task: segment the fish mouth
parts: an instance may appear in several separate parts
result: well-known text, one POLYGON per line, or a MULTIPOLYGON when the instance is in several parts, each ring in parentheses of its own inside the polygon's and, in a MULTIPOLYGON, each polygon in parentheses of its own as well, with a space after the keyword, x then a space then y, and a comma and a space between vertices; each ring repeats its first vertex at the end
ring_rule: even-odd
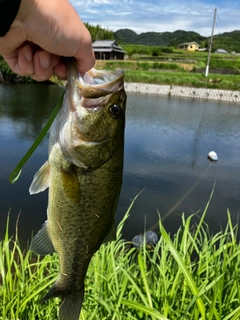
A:
POLYGON ((78 85, 82 95, 85 98, 96 98, 104 96, 122 90, 124 85, 123 82, 123 78, 124 74, 123 70, 113 71, 101 71, 94 69, 89 70, 82 78, 80 75, 78 85))
POLYGON ((93 167, 99 166, 101 161, 107 161, 111 156, 114 145, 112 142, 113 133, 111 131, 113 126, 117 129, 117 124, 111 112, 113 106, 121 108, 120 110, 121 120, 124 119, 124 105, 126 97, 124 90, 124 73, 122 70, 112 71, 99 70, 92 69, 83 75, 80 75, 75 60, 70 59, 67 63, 68 77, 68 81, 64 106, 59 117, 59 121, 67 117, 67 121, 62 121, 59 131, 59 141, 62 151, 69 161, 82 168, 93 167))
POLYGON ((77 68, 76 61, 71 59, 67 62, 68 76, 68 85, 73 95, 80 95, 85 98, 93 99, 105 96, 113 93, 119 91, 123 90, 124 86, 124 71, 122 70, 111 71, 107 70, 97 70, 93 68, 83 75, 80 74, 77 68))
POLYGON ((105 71, 99 70, 97 70, 93 68, 83 75, 80 79, 82 85, 99 85, 97 86, 101 87, 101 85, 106 85, 108 86, 115 83, 120 79, 123 74, 123 70, 110 71, 104 70, 105 71))

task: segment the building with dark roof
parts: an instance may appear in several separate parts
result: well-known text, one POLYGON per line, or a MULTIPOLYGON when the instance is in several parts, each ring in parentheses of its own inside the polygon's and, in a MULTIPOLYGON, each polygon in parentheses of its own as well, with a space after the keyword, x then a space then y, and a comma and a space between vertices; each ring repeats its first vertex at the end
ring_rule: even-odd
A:
POLYGON ((98 60, 124 60, 124 55, 126 52, 119 46, 115 40, 97 40, 92 44, 93 50, 95 54, 95 58, 98 60))

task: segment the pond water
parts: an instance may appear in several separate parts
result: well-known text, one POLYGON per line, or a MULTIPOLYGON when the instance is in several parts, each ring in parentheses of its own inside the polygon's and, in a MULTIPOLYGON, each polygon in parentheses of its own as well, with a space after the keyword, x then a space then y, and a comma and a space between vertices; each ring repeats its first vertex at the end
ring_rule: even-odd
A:
MULTIPOLYGON (((227 217, 227 207, 230 211, 233 223, 237 223, 240 205, 240 105, 221 102, 205 101, 128 93, 127 116, 125 139, 125 160, 123 178, 123 185, 116 216, 117 223, 121 220, 132 200, 142 190, 131 211, 131 215, 124 227, 124 238, 129 239, 146 229, 157 229, 159 212, 167 230, 173 233, 177 230, 181 222, 181 215, 183 211, 186 216, 197 212, 201 216, 215 183, 214 194, 208 210, 206 219, 213 233, 226 225, 227 217), (207 159, 208 151, 215 150, 220 158, 217 162, 211 162, 207 159)), ((19 238, 26 240, 41 227, 46 218, 47 192, 31 196, 27 191, 35 173, 47 158, 48 146, 48 137, 46 137, 25 166, 19 181, 12 185, 8 181, 10 173, 38 135, 62 92, 62 88, 52 85, 39 84, 17 85, 0 84, 0 138, 1 142, 0 163, 0 238, 3 238, 7 215, 10 210, 10 232, 14 234, 17 217, 20 212, 19 227, 19 238)))

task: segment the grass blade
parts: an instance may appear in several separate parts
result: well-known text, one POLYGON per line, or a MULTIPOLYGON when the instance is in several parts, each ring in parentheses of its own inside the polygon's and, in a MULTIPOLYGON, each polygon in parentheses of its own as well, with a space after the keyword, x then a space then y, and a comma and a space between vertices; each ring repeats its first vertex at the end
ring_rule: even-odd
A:
POLYGON ((55 118, 61 107, 63 100, 65 92, 66 91, 64 91, 59 100, 57 104, 45 125, 38 136, 29 149, 19 162, 15 168, 10 175, 9 180, 9 182, 13 184, 17 181, 21 174, 21 170, 24 165, 28 160, 41 142, 47 133, 51 126, 55 118))
POLYGON ((162 236, 168 245, 171 252, 179 267, 183 273, 189 287, 192 292, 192 294, 196 297, 196 301, 203 320, 205 320, 205 307, 201 297, 198 297, 199 293, 196 285, 184 262, 179 253, 174 246, 171 240, 163 226, 161 222, 160 225, 160 229, 162 236))
POLYGON ((157 311, 148 307, 142 305, 138 303, 130 301, 123 299, 122 299, 121 303, 131 308, 136 309, 143 312, 147 315, 154 317, 159 320, 169 320, 169 319, 162 315, 157 311))

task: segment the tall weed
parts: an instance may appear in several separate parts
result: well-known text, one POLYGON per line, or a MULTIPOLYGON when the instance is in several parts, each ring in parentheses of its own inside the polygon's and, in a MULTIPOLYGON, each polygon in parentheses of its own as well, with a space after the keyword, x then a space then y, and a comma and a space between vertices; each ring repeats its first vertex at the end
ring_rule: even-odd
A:
MULTIPOLYGON (((169 319, 200 320, 236 320, 240 318, 240 246, 238 242, 238 227, 232 225, 230 212, 226 213, 228 217, 228 223, 225 229, 213 236, 204 221, 210 200, 196 225, 192 221, 196 214, 186 217, 182 213, 182 223, 177 232, 171 238, 165 229, 163 223, 159 219, 159 229, 160 239, 156 246, 149 251, 144 245, 140 250, 133 248, 131 244, 121 239, 122 229, 130 213, 131 206, 117 229, 117 241, 102 246, 93 257, 85 281, 85 296, 80 320, 134 320, 138 319, 165 320, 169 319)), ((58 271, 58 256, 47 256, 43 259, 37 258, 28 251, 20 248, 17 236, 13 238, 9 237, 7 220, 5 237, 0 243, 0 320, 57 319, 58 299, 45 302, 40 304, 41 297, 45 294, 56 279, 58 271)))

